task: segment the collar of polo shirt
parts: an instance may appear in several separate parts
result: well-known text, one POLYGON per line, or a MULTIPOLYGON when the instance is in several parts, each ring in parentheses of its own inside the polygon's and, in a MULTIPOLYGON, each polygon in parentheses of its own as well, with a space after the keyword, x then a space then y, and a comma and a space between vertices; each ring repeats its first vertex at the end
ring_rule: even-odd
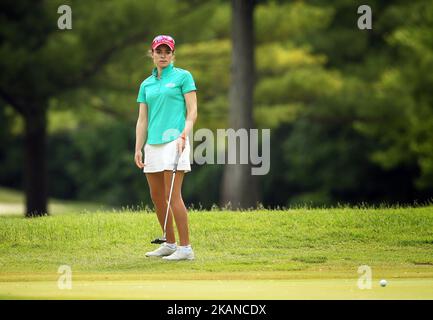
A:
MULTIPOLYGON (((162 71, 161 78, 162 78, 171 72, 174 67, 173 63, 170 63, 167 67, 163 68, 162 71)), ((156 78, 157 76, 157 68, 155 67, 152 72, 152 73, 156 78)))

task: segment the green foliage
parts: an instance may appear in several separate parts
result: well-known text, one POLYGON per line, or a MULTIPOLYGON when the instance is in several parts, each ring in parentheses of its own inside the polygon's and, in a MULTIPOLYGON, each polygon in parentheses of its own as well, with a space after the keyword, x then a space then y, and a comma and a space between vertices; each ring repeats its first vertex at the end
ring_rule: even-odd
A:
MULTIPOLYGON (((316 205, 364 202, 402 202, 423 201, 432 197, 433 186, 433 97, 431 91, 433 83, 433 6, 430 1, 369 1, 373 14, 373 30, 358 30, 357 25, 359 1, 338 0, 334 1, 313 0, 309 1, 259 1, 255 10, 255 56, 256 70, 253 115, 258 128, 271 128, 271 172, 261 178, 264 204, 272 206, 305 203, 316 205)), ((21 101, 45 101, 49 109, 49 165, 51 194, 65 198, 105 201, 114 205, 150 204, 145 181, 135 168, 132 157, 135 123, 138 113, 136 98, 139 85, 150 73, 153 65, 147 54, 152 36, 163 33, 172 34, 176 40, 176 66, 191 71, 197 83, 199 116, 194 129, 207 128, 213 131, 228 127, 228 97, 231 65, 230 20, 230 3, 222 1, 193 2, 169 0, 159 1, 70 1, 73 11, 73 31, 57 30, 57 8, 61 1, 50 0, 43 3, 19 1, 3 1, 1 5, 5 27, 0 32, 2 43, 0 47, 1 87, 21 101)), ((0 183, 18 188, 22 185, 21 166, 22 122, 4 100, 0 102, 0 183)), ((184 191, 185 202, 208 207, 218 202, 222 165, 195 165, 185 180, 184 191)))
POLYGON ((291 3, 278 4, 270 0, 269 2, 262 5, 258 5, 255 10, 255 30, 257 42, 260 44, 268 42, 277 42, 289 39, 294 42, 303 42, 314 33, 327 27, 333 19, 333 9, 329 7, 322 7, 309 4, 307 2, 299 1, 291 3))
POLYGON ((22 139, 18 136, 16 131, 20 131, 21 124, 17 122, 18 118, 17 116, 13 111, 13 109, 5 105, 0 102, 0 170, 0 184, 9 186, 15 188, 22 188, 22 175, 20 166, 23 162, 23 158, 19 148, 17 148, 17 144, 22 143, 22 139))
POLYGON ((82 199, 91 200, 112 205, 118 205, 139 204, 140 198, 144 202, 150 203, 149 198, 144 196, 147 194, 144 174, 140 172, 133 162, 134 126, 118 123, 112 125, 96 128, 83 128, 75 133, 72 138, 74 154, 69 157, 69 161, 65 163, 64 168, 73 179, 74 183, 77 187, 77 198, 82 199))
POLYGON ((394 168, 408 163, 417 165, 420 171, 419 176, 415 177, 417 186, 421 189, 431 189, 433 184, 433 96, 431 89, 433 82, 432 72, 433 68, 433 4, 429 1, 416 1, 416 2, 390 6, 388 16, 404 11, 406 18, 400 25, 395 26, 391 33, 386 38, 389 44, 396 51, 396 59, 388 68, 381 73, 379 79, 374 83, 373 92, 376 102, 363 111, 373 121, 357 123, 357 128, 368 135, 379 140, 378 148, 372 153, 372 159, 385 168, 394 168))

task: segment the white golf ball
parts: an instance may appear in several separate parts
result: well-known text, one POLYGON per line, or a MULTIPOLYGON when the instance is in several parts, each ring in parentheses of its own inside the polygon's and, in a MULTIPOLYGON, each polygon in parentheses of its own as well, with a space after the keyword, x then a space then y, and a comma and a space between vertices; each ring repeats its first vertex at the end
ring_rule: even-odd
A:
POLYGON ((380 280, 380 284, 383 288, 384 287, 387 285, 387 281, 385 279, 381 279, 383 280, 380 280))

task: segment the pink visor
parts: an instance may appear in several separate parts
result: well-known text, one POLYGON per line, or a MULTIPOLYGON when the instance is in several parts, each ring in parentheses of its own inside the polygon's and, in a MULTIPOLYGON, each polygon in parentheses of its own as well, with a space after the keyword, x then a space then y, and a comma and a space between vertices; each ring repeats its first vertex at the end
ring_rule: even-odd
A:
POLYGON ((164 35, 159 35, 154 38, 152 42, 152 50, 163 44, 165 44, 169 46, 172 51, 174 51, 175 47, 175 43, 174 39, 170 36, 164 35))

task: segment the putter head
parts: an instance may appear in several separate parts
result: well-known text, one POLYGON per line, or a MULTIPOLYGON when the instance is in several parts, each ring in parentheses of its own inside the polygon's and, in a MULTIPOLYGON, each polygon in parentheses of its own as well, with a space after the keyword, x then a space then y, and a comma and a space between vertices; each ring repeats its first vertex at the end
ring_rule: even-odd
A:
POLYGON ((162 238, 157 238, 151 241, 152 244, 161 244, 165 242, 166 242, 166 238, 164 237, 160 237, 162 238))

